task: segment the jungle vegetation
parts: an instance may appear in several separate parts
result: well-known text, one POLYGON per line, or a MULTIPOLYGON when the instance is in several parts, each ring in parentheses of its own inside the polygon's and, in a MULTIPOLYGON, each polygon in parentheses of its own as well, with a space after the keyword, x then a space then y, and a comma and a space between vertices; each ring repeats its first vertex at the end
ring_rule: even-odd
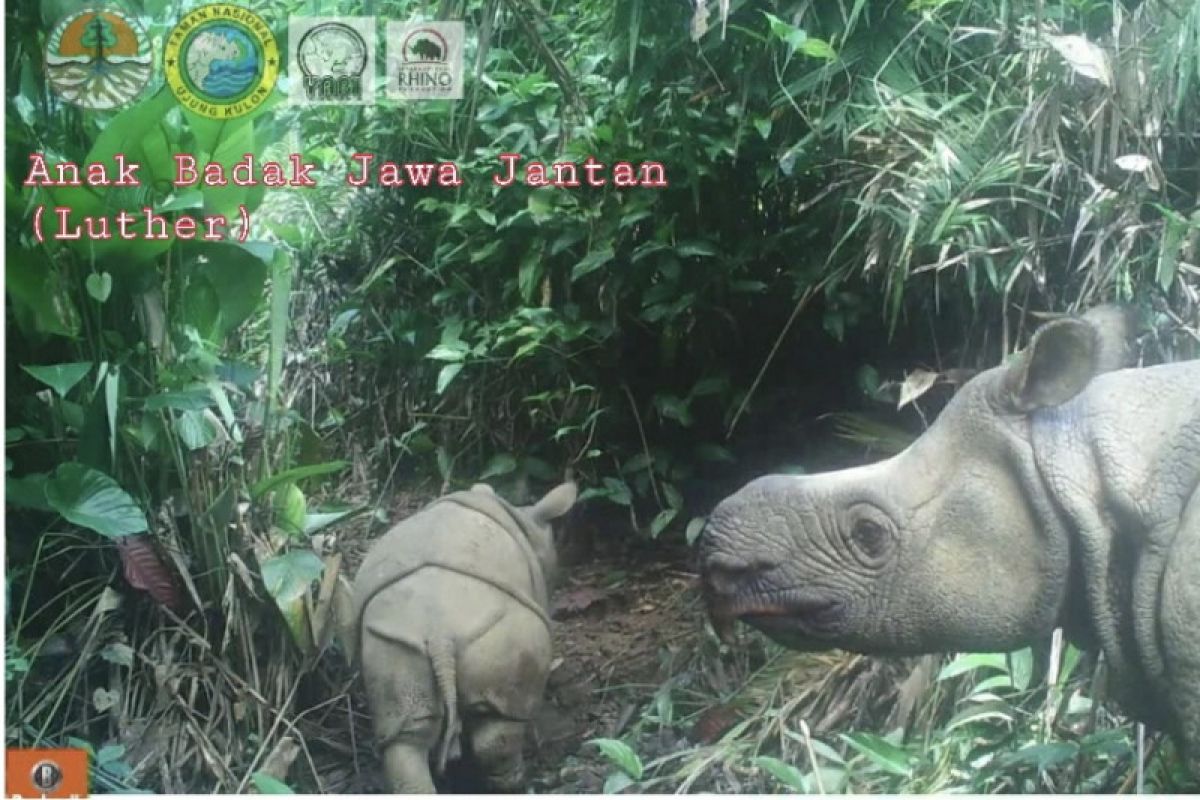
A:
MULTIPOLYGON (((721 493, 765 469, 820 469, 820 436, 861 460, 904 446, 969 371, 993 365, 1022 344, 1038 319, 1112 299, 1137 304, 1146 326, 1141 355, 1150 363, 1200 355, 1200 5, 1190 0, 447 0, 249 1, 286 43, 288 14, 465 19, 469 31, 463 101, 308 108, 289 106, 281 90, 256 114, 217 123, 181 109, 158 77, 137 103, 108 113, 65 105, 48 87, 42 65, 46 34, 71 3, 6 3, 6 744, 86 746, 95 752, 93 789, 171 791, 338 790, 320 765, 344 757, 353 682, 333 643, 330 598, 347 538, 375 536, 390 522, 398 492, 430 496, 483 479, 520 501, 572 471, 606 536, 664 549, 688 545, 721 493), (148 205, 161 214, 251 212, 249 242, 35 241, 30 220, 40 204, 100 215, 148 205), (665 189, 494 187, 490 179, 506 151, 536 161, 662 162, 665 189), (175 153, 230 166, 243 156, 314 162, 319 189, 170 186, 175 153), (141 188, 22 187, 32 152, 57 161, 111 163, 118 152, 144 164, 141 188), (351 155, 365 151, 394 162, 457 162, 465 181, 453 190, 346 186, 351 155)), ((694 649, 640 705, 622 734, 584 746, 611 767, 607 790, 968 791, 1177 790, 1187 785, 1169 741, 1140 735, 1095 693, 1095 661, 1058 642, 1012 654, 966 654, 898 663, 831 654, 817 671, 757 639, 732 654, 697 624, 694 649), (738 713, 707 741, 681 735, 718 706, 738 713)), ((169 0, 130 0, 125 5, 159 44, 186 7, 169 0)))

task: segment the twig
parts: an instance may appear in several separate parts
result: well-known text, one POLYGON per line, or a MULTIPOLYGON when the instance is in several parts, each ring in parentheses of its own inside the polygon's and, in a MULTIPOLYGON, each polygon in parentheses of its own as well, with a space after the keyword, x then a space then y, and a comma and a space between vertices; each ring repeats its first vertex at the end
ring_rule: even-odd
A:
POLYGON ((740 418, 756 390, 780 345, 802 310, 806 307, 811 298, 827 281, 823 280, 807 289, 801 297, 777 338, 762 365, 750 388, 744 397, 727 430, 726 440, 730 439, 740 418))

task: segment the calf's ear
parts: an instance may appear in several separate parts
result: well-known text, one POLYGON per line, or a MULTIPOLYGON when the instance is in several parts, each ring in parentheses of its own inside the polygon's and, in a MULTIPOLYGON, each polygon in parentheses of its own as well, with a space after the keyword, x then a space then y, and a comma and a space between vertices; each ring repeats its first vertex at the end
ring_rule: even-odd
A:
POLYGON ((567 513, 575 503, 578 491, 575 482, 566 482, 553 489, 534 506, 531 513, 535 521, 542 525, 567 513))
POLYGON ((1131 310, 1114 306, 1101 306, 1080 317, 1060 319, 1047 324, 1036 332, 1028 348, 1017 356, 1007 368, 1004 385, 1006 399, 1015 411, 1026 413, 1042 408, 1057 406, 1074 398, 1099 374, 1127 366, 1132 352, 1129 344, 1134 331, 1135 321, 1131 310))

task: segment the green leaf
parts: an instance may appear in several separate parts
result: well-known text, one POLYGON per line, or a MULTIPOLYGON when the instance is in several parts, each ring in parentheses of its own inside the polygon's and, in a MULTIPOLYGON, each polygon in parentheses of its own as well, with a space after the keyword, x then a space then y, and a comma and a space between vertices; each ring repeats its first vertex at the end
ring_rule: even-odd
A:
POLYGON ((644 769, 640 758, 627 744, 619 740, 604 738, 595 738, 588 743, 596 745, 607 759, 634 780, 640 780, 644 769))
POLYGON ((437 379, 436 392, 440 396, 464 367, 463 362, 445 364, 439 372, 437 379))
POLYGON ((672 520, 678 515, 678 508, 667 508, 657 514, 651 523, 650 530, 651 538, 656 539, 672 520))
POLYGON ((947 733, 965 725, 990 719, 996 719, 1011 722, 1013 718, 1013 709, 1010 704, 1002 700, 994 700, 970 704, 952 717, 945 727, 947 733))
POLYGON ((806 55, 827 60, 834 60, 837 56, 832 46, 827 42, 823 40, 814 38, 807 38, 799 45, 799 50, 806 55))
POLYGON ((192 451, 205 448, 217 438, 217 431, 211 421, 203 411, 190 410, 179 413, 175 419, 173 426, 176 433, 187 449, 192 451))
POLYGON ((438 344, 428 352, 425 357, 433 360, 451 362, 459 362, 463 361, 469 351, 467 345, 461 341, 453 341, 455 342, 438 344))
POLYGON ((88 294, 99 303, 104 303, 109 297, 111 293, 113 283, 111 274, 107 272, 93 273, 88 275, 85 281, 85 287, 88 294))
POLYGON ((983 668, 996 669, 1008 673, 1005 654, 1001 653, 973 653, 959 656, 942 668, 937 677, 936 681, 942 681, 973 670, 983 668))
POLYGON ((270 775, 263 772, 255 772, 252 776, 252 782, 261 794, 295 794, 294 790, 285 783, 270 775))
POLYGON ((687 526, 685 536, 687 544, 690 545, 694 544, 701 534, 706 522, 706 517, 700 516, 692 519, 687 526))
POLYGON ((490 226, 495 227, 497 221, 494 213, 486 209, 477 206, 474 210, 476 215, 481 220, 490 226))
POLYGON ((715 247, 709 242, 701 240, 690 240, 679 243, 675 248, 675 252, 682 257, 707 257, 716 255, 717 251, 715 247))
POLYGON ((310 512, 305 514, 303 526, 303 532, 306 536, 311 535, 351 517, 356 516, 369 510, 366 506, 362 507, 332 512, 310 512))
POLYGON ((310 634, 307 628, 304 601, 313 583, 321 577, 324 566, 322 560, 310 549, 297 549, 267 560, 261 564, 263 582, 282 614, 295 641, 303 647, 308 643, 310 634))
POLYGON ((292 482, 276 491, 274 504, 275 514, 275 520, 279 527, 289 534, 295 536, 303 533, 307 514, 307 507, 304 493, 292 482))
POLYGON ((853 748, 885 771, 901 777, 909 777, 912 771, 910 765, 911 756, 903 749, 874 734, 862 732, 847 734, 839 734, 841 738, 853 748))
POLYGON ((251 498, 257 499, 278 486, 290 482, 297 482, 309 478, 329 474, 340 471, 349 466, 349 462, 339 460, 294 468, 278 473, 263 480, 251 487, 251 498))
POLYGON ((111 478, 99 471, 74 462, 61 464, 45 488, 46 497, 50 506, 63 517, 74 524, 87 528, 107 537, 116 538, 147 531, 146 515, 130 496, 111 478))
POLYGON ((163 393, 147 397, 144 402, 143 407, 146 411, 156 411, 164 409, 171 409, 181 411, 194 411, 203 410, 211 406, 214 402, 210 390, 205 386, 191 387, 183 390, 163 393))
POLYGON ((803 774, 793 766, 773 757, 767 756, 759 756, 754 759, 753 763, 767 772, 785 786, 799 793, 805 794, 809 793, 808 783, 803 774))
POLYGON ((275 248, 261 243, 206 242, 202 243, 188 243, 183 251, 187 260, 186 270, 189 276, 189 289, 193 282, 207 287, 217 298, 217 319, 213 325, 216 339, 233 331, 261 307, 270 265, 275 257, 275 248))
POLYGON ((83 379, 93 366, 92 362, 72 362, 62 364, 43 366, 21 366, 24 371, 54 390, 60 397, 64 397, 79 381, 83 379))
POLYGON ((509 474, 516 468, 517 464, 515 457, 510 454, 504 453, 494 455, 477 479, 481 481, 491 477, 501 476, 509 474))
POLYGON ((5 498, 6 504, 10 506, 27 508, 39 511, 53 511, 46 497, 46 487, 50 478, 47 474, 37 473, 17 478, 6 476, 6 485, 5 498))
POLYGON ((80 316, 60 275, 51 262, 39 253, 10 245, 5 267, 5 289, 13 303, 13 316, 23 330, 34 330, 42 333, 68 337, 77 336, 81 323, 80 316))
POLYGON ((615 252, 610 244, 598 250, 594 250, 577 263, 571 272, 571 281, 574 282, 598 269, 614 259, 615 252))

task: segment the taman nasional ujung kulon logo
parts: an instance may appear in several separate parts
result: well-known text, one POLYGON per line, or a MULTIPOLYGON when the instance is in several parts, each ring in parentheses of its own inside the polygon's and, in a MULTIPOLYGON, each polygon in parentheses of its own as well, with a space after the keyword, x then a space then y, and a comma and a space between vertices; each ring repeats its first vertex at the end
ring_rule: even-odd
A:
POLYGON ((150 41, 136 21, 123 13, 110 9, 86 8, 62 18, 52 30, 45 46, 45 59, 48 83, 54 92, 67 102, 88 110, 108 110, 127 104, 138 96, 149 82, 153 67, 153 56, 150 41))
POLYGON ((241 6, 224 3, 215 3, 196 8, 182 19, 169 34, 164 51, 164 64, 167 82, 179 102, 195 113, 214 119, 225 119, 245 115, 264 103, 275 86, 280 70, 280 57, 277 43, 266 22, 258 15, 241 6))
POLYGON ((392 100, 461 99, 463 95, 463 56, 464 26, 462 22, 428 22, 404 23, 392 21, 387 25, 387 96, 392 100))
POLYGON ((291 102, 302 104, 364 104, 373 101, 375 86, 375 21, 373 17, 291 17, 289 21, 289 77, 291 102))

